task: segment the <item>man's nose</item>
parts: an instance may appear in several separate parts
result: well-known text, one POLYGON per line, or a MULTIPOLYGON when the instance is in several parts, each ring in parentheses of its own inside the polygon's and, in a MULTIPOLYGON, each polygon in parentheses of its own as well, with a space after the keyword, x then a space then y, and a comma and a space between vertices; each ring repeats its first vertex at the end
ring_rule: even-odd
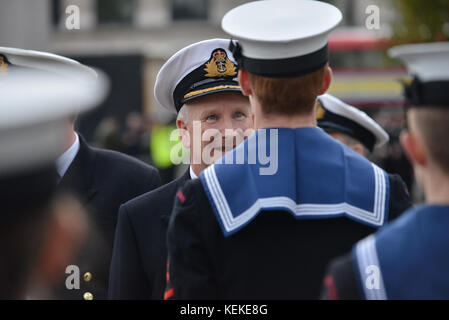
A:
POLYGON ((246 130, 242 127, 244 127, 244 121, 236 121, 231 117, 225 117, 222 122, 220 130, 222 134, 224 134, 224 130, 227 129, 231 129, 235 130, 240 129, 246 130))
POLYGON ((234 125, 232 119, 229 117, 224 117, 222 122, 221 122, 219 130, 223 137, 225 134, 226 129, 234 129, 234 125))

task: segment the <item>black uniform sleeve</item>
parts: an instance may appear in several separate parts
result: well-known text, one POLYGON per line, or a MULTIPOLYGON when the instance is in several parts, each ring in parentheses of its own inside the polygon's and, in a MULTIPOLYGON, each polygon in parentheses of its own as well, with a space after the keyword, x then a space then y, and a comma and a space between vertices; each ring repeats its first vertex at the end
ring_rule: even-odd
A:
POLYGON ((352 254, 347 254, 346 256, 340 257, 333 260, 330 264, 326 273, 326 275, 323 281, 323 285, 321 295, 321 300, 356 300, 362 298, 359 293, 358 285, 355 273, 352 254))
POLYGON ((108 299, 144 299, 149 298, 149 294, 151 290, 148 284, 146 276, 142 266, 133 227, 128 214, 126 206, 122 205, 120 208, 118 222, 116 232, 109 278, 108 299))
POLYGON ((390 186, 389 221, 396 219, 398 217, 404 212, 409 209, 412 205, 410 198, 408 189, 406 185, 402 179, 399 175, 395 174, 394 175, 390 174, 389 176, 390 186))
POLYGON ((213 278, 213 272, 205 245, 201 215, 202 209, 197 199, 195 192, 194 184, 202 188, 200 180, 196 179, 188 182, 177 194, 168 229, 168 271, 167 279, 168 283, 165 295, 165 299, 213 299, 217 298, 216 284, 213 278))

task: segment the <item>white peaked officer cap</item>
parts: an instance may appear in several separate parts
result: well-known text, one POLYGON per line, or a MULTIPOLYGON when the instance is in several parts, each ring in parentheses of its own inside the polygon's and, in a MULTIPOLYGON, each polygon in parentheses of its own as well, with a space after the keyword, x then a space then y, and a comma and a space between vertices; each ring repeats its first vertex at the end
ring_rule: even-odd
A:
POLYGON ((157 76, 154 92, 156 100, 165 108, 178 113, 184 103, 202 96, 213 94, 219 92, 229 91, 242 92, 237 79, 238 67, 232 54, 228 48, 229 44, 229 40, 221 39, 212 39, 192 44, 182 49, 173 55, 162 67, 157 76))
POLYGON ((72 78, 75 74, 79 74, 87 79, 91 76, 94 80, 97 76, 96 72, 91 68, 84 65, 75 60, 54 54, 45 52, 7 47, 0 47, 0 67, 6 63, 10 65, 10 68, 21 68, 39 70, 49 73, 59 74, 59 75, 63 76, 70 71, 72 78))
POLYGON ((408 103, 413 107, 432 106, 449 107, 449 42, 438 42, 434 43, 402 45, 391 48, 388 53, 393 58, 401 60, 405 65, 413 79, 411 83, 405 85, 405 96, 408 103))
POLYGON ((328 61, 328 35, 341 21, 342 15, 339 9, 329 4, 323 2, 310 0, 267 0, 247 3, 237 7, 228 12, 222 19, 222 28, 234 39, 238 40, 238 44, 231 42, 231 49, 241 68, 258 75, 269 77, 292 77, 301 76, 315 71, 324 66, 328 61))
POLYGON ((374 148, 386 144, 389 140, 389 135, 383 128, 364 112, 356 108, 345 103, 339 99, 329 94, 325 94, 318 97, 317 122, 318 126, 327 132, 340 132, 348 135, 359 141, 368 149, 372 152, 374 148))
POLYGON ((101 102, 107 93, 107 81, 104 75, 73 60, 47 53, 11 48, 0 48, 0 178, 47 165, 62 153, 66 137, 63 129, 67 121, 72 115, 87 111, 101 102))

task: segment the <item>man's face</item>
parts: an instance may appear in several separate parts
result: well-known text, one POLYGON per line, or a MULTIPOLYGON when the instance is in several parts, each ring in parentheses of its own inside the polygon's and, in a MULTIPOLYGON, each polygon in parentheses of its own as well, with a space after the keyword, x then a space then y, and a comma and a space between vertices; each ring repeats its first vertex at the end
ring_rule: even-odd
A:
POLYGON ((181 128, 187 130, 189 134, 189 145, 192 163, 196 163, 201 162, 203 169, 223 156, 227 151, 231 150, 245 138, 253 127, 251 108, 248 99, 239 93, 235 92, 223 92, 197 98, 188 104, 188 115, 187 123, 181 124, 181 128))
POLYGON ((327 133, 335 139, 346 145, 352 149, 356 152, 365 157, 365 151, 363 146, 361 143, 357 143, 355 140, 350 138, 345 134, 337 132, 329 132, 327 133))

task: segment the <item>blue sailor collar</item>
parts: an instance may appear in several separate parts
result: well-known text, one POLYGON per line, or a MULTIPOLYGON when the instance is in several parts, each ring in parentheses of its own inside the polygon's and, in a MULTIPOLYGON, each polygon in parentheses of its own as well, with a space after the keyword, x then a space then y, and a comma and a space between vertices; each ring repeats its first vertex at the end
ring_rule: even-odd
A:
POLYGON ((245 226, 263 210, 281 210, 288 211, 297 218, 308 219, 339 217, 344 216, 372 227, 381 227, 387 219, 389 204, 389 180, 386 172, 356 153, 348 147, 330 137, 322 129, 315 127, 292 129, 284 128, 260 129, 237 147, 201 173, 200 178, 210 203, 225 236, 229 236, 245 226))
POLYGON ((408 210, 392 223, 378 232, 358 242, 352 249, 357 282, 362 297, 368 300, 403 299, 410 300, 421 299, 449 299, 449 279, 446 274, 449 267, 449 236, 447 229, 449 222, 449 205, 420 205, 408 210))

